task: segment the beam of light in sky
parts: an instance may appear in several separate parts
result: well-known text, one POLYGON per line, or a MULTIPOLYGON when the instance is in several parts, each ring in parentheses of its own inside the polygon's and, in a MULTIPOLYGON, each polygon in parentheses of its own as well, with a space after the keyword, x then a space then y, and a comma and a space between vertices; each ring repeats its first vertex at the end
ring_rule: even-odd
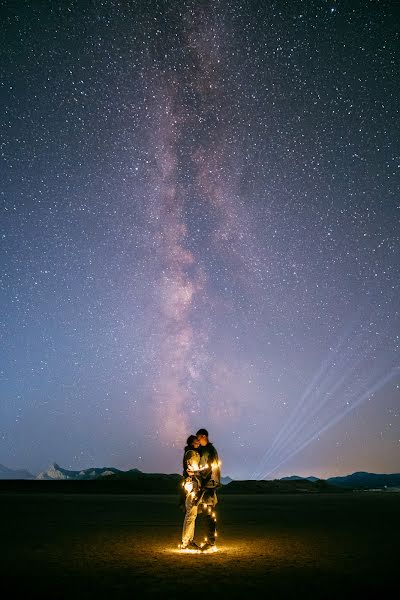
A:
MULTIPOLYGON (((361 361, 353 363, 339 378, 335 371, 310 393, 309 400, 309 405, 302 415, 291 421, 290 426, 285 428, 285 433, 281 437, 279 443, 275 444, 271 451, 266 454, 261 465, 253 476, 255 478, 260 476, 265 466, 281 456, 283 450, 285 450, 290 439, 296 439, 300 434, 300 438, 304 429, 310 423, 319 415, 324 408, 334 410, 334 408, 327 406, 330 402, 335 401, 334 395, 337 390, 347 384, 351 381, 350 376, 354 374, 361 361), (332 380, 334 381, 333 387, 329 387, 332 380)), ((344 367, 348 362, 348 356, 341 360, 344 367)), ((342 365, 335 365, 339 368, 342 365)))
POLYGON ((304 440, 304 437, 295 443, 295 448, 287 453, 276 463, 271 463, 262 474, 261 478, 265 479, 280 467, 306 447, 312 442, 333 426, 341 421, 351 412, 367 400, 373 395, 380 390, 400 372, 400 367, 396 367, 384 375, 374 384, 354 399, 348 398, 346 407, 332 418, 322 427, 315 431, 304 440))
POLYGON ((354 318, 347 326, 334 347, 329 352, 318 370, 312 378, 289 417, 274 439, 271 446, 267 450, 262 458, 256 471, 253 472, 252 477, 257 478, 263 470, 263 465, 266 464, 275 453, 279 453, 281 449, 287 442, 288 438, 296 428, 297 424, 308 417, 309 412, 315 401, 315 395, 320 386, 325 383, 324 377, 331 369, 335 367, 342 347, 351 334, 353 333, 356 325, 354 318))

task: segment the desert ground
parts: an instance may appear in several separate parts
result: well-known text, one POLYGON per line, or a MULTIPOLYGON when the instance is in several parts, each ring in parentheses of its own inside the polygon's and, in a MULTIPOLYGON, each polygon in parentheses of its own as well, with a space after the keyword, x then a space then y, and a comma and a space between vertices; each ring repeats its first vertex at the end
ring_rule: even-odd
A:
MULTIPOLYGON (((395 493, 301 494, 220 496, 218 508, 218 552, 211 554, 189 554, 178 551, 183 513, 179 511, 177 496, 113 494, 24 493, 2 492, 0 496, 2 531, 1 581, 3 590, 6 583, 10 583, 13 597, 23 591, 23 598, 163 598, 170 599, 197 596, 227 598, 251 597, 280 598, 309 597, 313 598, 366 596, 379 598, 398 587, 400 516, 400 495, 395 493)), ((201 540, 204 534, 202 520, 198 517, 197 540, 201 540)))

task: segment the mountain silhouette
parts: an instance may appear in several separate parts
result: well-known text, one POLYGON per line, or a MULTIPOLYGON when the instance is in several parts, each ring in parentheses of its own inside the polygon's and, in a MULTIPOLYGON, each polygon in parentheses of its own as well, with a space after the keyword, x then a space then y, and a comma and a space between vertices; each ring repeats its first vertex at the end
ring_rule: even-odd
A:
POLYGON ((4 465, 0 464, 0 479, 6 480, 21 479, 35 479, 34 475, 33 475, 28 471, 24 469, 20 469, 14 470, 4 466, 4 465))
POLYGON ((339 477, 331 477, 327 479, 328 483, 345 488, 360 489, 372 489, 370 488, 380 489, 400 486, 400 473, 394 474, 378 474, 366 472, 356 472, 350 475, 339 477))
POLYGON ((38 474, 36 479, 41 480, 88 480, 111 475, 120 472, 118 469, 112 467, 90 468, 78 471, 67 470, 61 467, 56 463, 52 463, 48 469, 38 474))
MULTIPOLYGON (((283 491, 296 489, 306 491, 320 491, 336 489, 387 489, 400 487, 400 473, 388 474, 379 474, 360 471, 349 475, 330 477, 325 480, 312 476, 305 477, 293 475, 279 479, 258 481, 252 480, 237 481, 228 476, 221 477, 222 488, 230 494, 235 490, 239 493, 246 493, 243 491, 248 489, 248 493, 262 493, 273 489, 283 491)), ((150 473, 145 473, 136 468, 125 471, 112 467, 88 468, 77 471, 65 469, 55 462, 44 471, 35 476, 28 471, 23 469, 13 470, 0 464, 0 480, 19 480, 78 481, 109 481, 132 482, 136 482, 134 487, 151 490, 156 488, 169 489, 179 483, 182 476, 178 474, 150 473)))

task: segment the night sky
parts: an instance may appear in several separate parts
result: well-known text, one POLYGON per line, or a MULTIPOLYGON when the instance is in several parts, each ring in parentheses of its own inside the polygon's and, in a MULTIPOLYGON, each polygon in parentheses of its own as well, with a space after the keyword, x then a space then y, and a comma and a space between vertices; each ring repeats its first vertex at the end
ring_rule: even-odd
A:
POLYGON ((68 470, 106 466, 179 473, 185 437, 206 426, 222 458, 224 475, 239 478, 273 478, 293 474, 325 477, 357 471, 398 472, 400 465, 399 275, 399 98, 398 2, 230 0, 52 1, 1 1, 1 118, 0 421, 0 464, 37 473, 55 461, 68 470))

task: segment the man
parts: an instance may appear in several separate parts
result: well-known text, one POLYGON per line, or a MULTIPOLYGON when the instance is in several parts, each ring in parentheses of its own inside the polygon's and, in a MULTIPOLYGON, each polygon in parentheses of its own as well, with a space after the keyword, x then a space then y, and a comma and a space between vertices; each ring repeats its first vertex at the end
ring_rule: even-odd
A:
POLYGON ((200 547, 194 542, 195 522, 198 511, 198 501, 201 485, 199 477, 200 457, 198 450, 200 443, 196 436, 192 435, 187 438, 187 445, 185 448, 183 460, 183 490, 185 494, 185 514, 182 533, 182 543, 179 547, 184 550, 200 550, 200 547))
POLYGON ((216 514, 215 507, 218 501, 216 491, 220 485, 220 464, 217 451, 213 444, 209 441, 208 432, 206 429, 199 429, 196 435, 199 442, 200 462, 201 492, 199 499, 199 508, 204 514, 207 522, 208 536, 205 543, 202 547, 203 552, 209 550, 215 546, 216 530, 216 514))

